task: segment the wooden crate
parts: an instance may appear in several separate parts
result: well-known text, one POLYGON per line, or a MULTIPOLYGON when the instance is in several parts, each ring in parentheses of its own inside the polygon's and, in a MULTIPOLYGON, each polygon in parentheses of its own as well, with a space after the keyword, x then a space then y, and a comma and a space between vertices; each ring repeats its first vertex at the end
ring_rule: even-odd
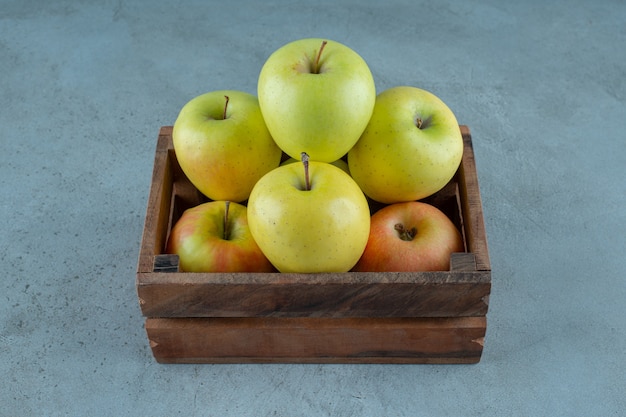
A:
POLYGON ((462 231, 467 252, 452 254, 450 271, 401 273, 334 273, 312 274, 274 273, 188 273, 179 271, 177 256, 163 253, 169 232, 184 210, 208 200, 186 178, 177 162, 171 139, 172 127, 167 125, 160 130, 139 258, 136 285, 142 313, 146 318, 146 331, 155 359, 161 363, 242 363, 246 362, 321 363, 476 363, 481 359, 491 283, 491 271, 480 196, 470 132, 467 126, 460 126, 465 144, 463 159, 456 176, 443 190, 425 200, 441 208, 462 231))

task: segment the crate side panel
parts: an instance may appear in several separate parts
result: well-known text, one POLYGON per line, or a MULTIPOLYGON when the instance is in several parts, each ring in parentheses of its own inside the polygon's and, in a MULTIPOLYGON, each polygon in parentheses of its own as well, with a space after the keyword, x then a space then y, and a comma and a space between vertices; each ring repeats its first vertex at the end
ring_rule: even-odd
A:
POLYGON ((171 202, 173 178, 169 157, 169 149, 171 149, 171 127, 163 127, 160 131, 158 138, 154 162, 153 171, 147 206, 138 264, 138 281, 141 273, 153 271, 153 257, 162 252, 169 227, 169 215, 171 202))
POLYGON ((461 198, 464 227, 469 251, 475 254, 477 267, 478 270, 491 270, 482 205, 471 136, 469 128, 464 125, 460 127, 464 141, 464 152, 462 161, 459 169, 460 173, 459 178, 459 187, 461 198))
POLYGON ((486 327, 486 319, 481 317, 450 319, 321 319, 315 318, 293 319, 244 318, 222 319, 217 318, 197 319, 146 319, 146 329, 154 357, 161 363, 233 363, 256 362, 295 363, 477 363, 481 357, 486 327))
POLYGON ((485 273, 469 272, 442 273, 436 274, 441 277, 436 280, 401 280, 397 282, 374 279, 374 274, 362 273, 363 280, 320 279, 312 282, 296 279, 290 282, 270 280, 253 282, 219 281, 198 284, 180 283, 141 285, 138 289, 144 315, 158 317, 378 317, 439 317, 478 316, 486 314, 490 283, 485 273))

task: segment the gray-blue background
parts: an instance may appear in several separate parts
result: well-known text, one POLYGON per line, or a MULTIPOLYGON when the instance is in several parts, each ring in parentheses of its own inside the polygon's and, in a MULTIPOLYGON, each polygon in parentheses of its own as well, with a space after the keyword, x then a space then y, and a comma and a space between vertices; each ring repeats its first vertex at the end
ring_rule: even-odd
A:
POLYGON ((294 2, 268 1, 48 1, 0 0, 0 256, 2 268, 0 303, 0 416, 21 416, 619 416, 626 408, 625 168, 626 151, 626 4, 622 1, 337 1, 294 2), (211 90, 229 88, 255 93, 258 73, 268 55, 286 42, 311 35, 343 42, 364 56, 374 75, 378 92, 401 83, 424 88, 441 97, 472 130, 493 270, 493 285, 483 359, 479 364, 466 366, 306 365, 157 365, 151 356, 136 295, 134 279, 158 128, 173 123, 180 108, 192 97, 211 90))

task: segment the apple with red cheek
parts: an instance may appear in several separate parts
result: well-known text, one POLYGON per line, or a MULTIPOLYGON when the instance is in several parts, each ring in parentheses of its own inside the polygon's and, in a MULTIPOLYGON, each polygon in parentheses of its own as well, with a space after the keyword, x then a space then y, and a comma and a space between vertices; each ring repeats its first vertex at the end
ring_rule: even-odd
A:
POLYGON ((407 272, 430 271, 447 271, 450 267, 450 254, 457 252, 464 252, 464 244, 460 232, 451 220, 439 209, 429 204, 423 202, 411 201, 412 202, 395 203, 384 207, 371 216, 370 235, 364 252, 352 271, 363 272, 407 272))
POLYGON ((197 96, 183 106, 173 126, 172 137, 174 149, 181 168, 192 184, 203 194, 212 200, 242 202, 247 199, 255 183, 265 174, 279 165, 283 153, 271 137, 261 113, 257 97, 243 91, 231 90, 217 90, 197 96))
POLYGON ((212 201, 187 209, 172 228, 165 252, 178 255, 180 269, 185 272, 275 272, 275 269, 257 245, 249 230, 246 207, 237 203, 225 201, 212 201))

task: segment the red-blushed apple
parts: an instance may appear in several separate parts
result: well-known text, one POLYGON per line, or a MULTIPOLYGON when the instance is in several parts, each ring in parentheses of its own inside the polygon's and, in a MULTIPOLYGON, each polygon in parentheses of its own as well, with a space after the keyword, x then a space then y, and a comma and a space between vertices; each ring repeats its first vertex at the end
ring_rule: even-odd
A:
POLYGON ((460 232, 453 223, 441 210, 427 203, 414 201, 392 204, 384 207, 372 215, 371 220, 370 235, 364 253, 352 271, 367 272, 400 272, 423 271, 442 271, 449 270, 450 264, 450 254, 457 252, 464 252, 464 245, 460 232))
POLYGON ((184 173, 198 190, 212 200, 227 200, 235 202, 246 201, 254 185, 263 175, 279 165, 282 152, 271 137, 261 113, 257 97, 245 92, 233 90, 218 90, 199 95, 183 106, 174 124, 172 134, 173 145, 179 163, 184 173))
POLYGON ((226 201, 211 201, 186 210, 171 230, 167 245, 166 252, 179 255, 180 270, 187 272, 273 272, 276 270, 262 252, 251 235, 248 225, 246 207, 240 204, 226 201))

